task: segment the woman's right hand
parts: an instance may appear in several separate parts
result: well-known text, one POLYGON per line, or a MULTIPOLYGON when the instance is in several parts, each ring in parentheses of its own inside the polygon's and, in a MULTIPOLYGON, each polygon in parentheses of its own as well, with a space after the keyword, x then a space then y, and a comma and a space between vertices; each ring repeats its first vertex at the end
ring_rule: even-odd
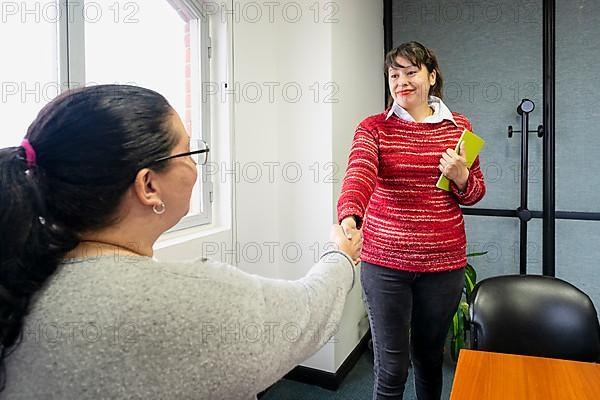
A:
POLYGON ((360 258, 363 240, 362 234, 362 230, 357 230, 355 226, 354 229, 351 233, 351 238, 348 237, 342 225, 333 225, 330 232, 330 240, 335 244, 337 249, 342 251, 352 258, 356 265, 360 262, 360 258))
POLYGON ((358 231, 357 229, 356 222, 355 218, 352 216, 350 216, 343 219, 340 224, 342 227, 348 239, 350 240, 354 234, 358 231))

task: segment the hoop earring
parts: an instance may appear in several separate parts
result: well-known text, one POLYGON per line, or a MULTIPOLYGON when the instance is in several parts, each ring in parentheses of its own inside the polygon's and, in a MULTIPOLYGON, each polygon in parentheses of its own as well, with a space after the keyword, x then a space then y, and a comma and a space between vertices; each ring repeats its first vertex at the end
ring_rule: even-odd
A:
POLYGON ((159 215, 163 214, 166 210, 166 206, 164 202, 161 202, 159 206, 160 208, 161 209, 157 209, 157 205, 155 205, 153 206, 153 210, 155 214, 159 215))

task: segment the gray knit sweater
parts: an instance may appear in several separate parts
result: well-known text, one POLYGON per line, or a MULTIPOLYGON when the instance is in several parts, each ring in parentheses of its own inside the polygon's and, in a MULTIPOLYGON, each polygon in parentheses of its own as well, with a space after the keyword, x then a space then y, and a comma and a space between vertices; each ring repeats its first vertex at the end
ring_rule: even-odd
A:
POLYGON ((75 400, 94 399, 142 399, 146 400, 197 399, 249 399, 272 384, 329 340, 341 315, 346 295, 353 285, 355 275, 351 260, 338 251, 326 255, 301 280, 291 281, 270 279, 248 274, 232 266, 210 260, 202 259, 186 263, 162 263, 146 257, 126 258, 103 257, 93 260, 75 260, 61 265, 44 290, 40 292, 26 321, 22 343, 6 360, 7 383, 0 399, 22 400, 45 399, 75 400))

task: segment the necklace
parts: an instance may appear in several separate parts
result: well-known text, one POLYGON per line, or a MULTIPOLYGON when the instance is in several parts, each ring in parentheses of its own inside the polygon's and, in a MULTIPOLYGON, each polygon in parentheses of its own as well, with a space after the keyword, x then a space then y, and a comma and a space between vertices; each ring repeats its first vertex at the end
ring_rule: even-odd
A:
POLYGON ((117 244, 111 242, 107 242, 95 240, 80 240, 80 243, 89 243, 96 244, 102 246, 112 246, 117 248, 123 250, 128 253, 140 256, 144 256, 144 255, 135 250, 132 249, 128 247, 117 244))

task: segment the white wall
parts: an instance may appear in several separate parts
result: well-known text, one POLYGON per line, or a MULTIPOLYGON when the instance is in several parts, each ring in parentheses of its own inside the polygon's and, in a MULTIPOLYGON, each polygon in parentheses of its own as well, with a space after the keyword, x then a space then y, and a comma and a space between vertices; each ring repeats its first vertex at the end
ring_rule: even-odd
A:
MULTIPOLYGON (((286 22, 282 12, 286 2, 269 17, 263 8, 263 18, 254 19, 255 14, 240 12, 239 20, 234 22, 234 76, 241 92, 240 98, 235 103, 235 159, 240 162, 241 177, 236 184, 237 240, 241 249, 239 266, 247 271, 277 278, 294 279, 303 276, 326 246, 330 226, 336 219, 335 207, 351 141, 356 124, 363 118, 383 109, 383 22, 382 1, 343 0, 335 3, 320 1, 318 18, 313 1, 300 4, 303 15, 297 22, 289 22, 295 18, 290 7, 286 22), (267 162, 273 163, 273 180, 269 180, 267 162), (253 86, 262 87, 262 97, 257 99, 253 86), (257 182, 255 171, 258 164, 263 178, 257 182), (293 88, 301 88, 302 94, 296 101, 293 88), (275 88, 273 98, 269 98, 268 82, 275 88), (282 91, 286 84, 289 89, 287 98, 282 91), (340 169, 331 177, 335 164, 340 169), (261 249, 262 257, 257 257, 256 249, 261 249), (327 16, 336 21, 324 22, 327 16), (296 171, 301 171, 302 176, 298 179, 296 171), (275 250, 270 258, 269 249, 275 250), (297 257, 299 248, 303 256, 297 257)), ((367 330, 360 288, 358 284, 349 296, 339 330, 334 339, 303 365, 334 373, 367 330)))
MULTIPOLYGON (((354 131, 359 122, 367 116, 382 112, 385 105, 384 98, 383 67, 384 49, 383 10, 382 1, 345 0, 340 3, 338 16, 339 22, 333 25, 332 38, 332 69, 333 81, 339 85, 339 102, 333 105, 332 116, 332 133, 333 143, 332 152, 333 162, 340 168, 340 178, 334 185, 334 193, 332 205, 335 208, 339 195, 354 131)), ((340 366, 368 329, 368 320, 364 311, 361 297, 357 294, 348 299, 340 325, 334 355, 336 368, 340 366)))

